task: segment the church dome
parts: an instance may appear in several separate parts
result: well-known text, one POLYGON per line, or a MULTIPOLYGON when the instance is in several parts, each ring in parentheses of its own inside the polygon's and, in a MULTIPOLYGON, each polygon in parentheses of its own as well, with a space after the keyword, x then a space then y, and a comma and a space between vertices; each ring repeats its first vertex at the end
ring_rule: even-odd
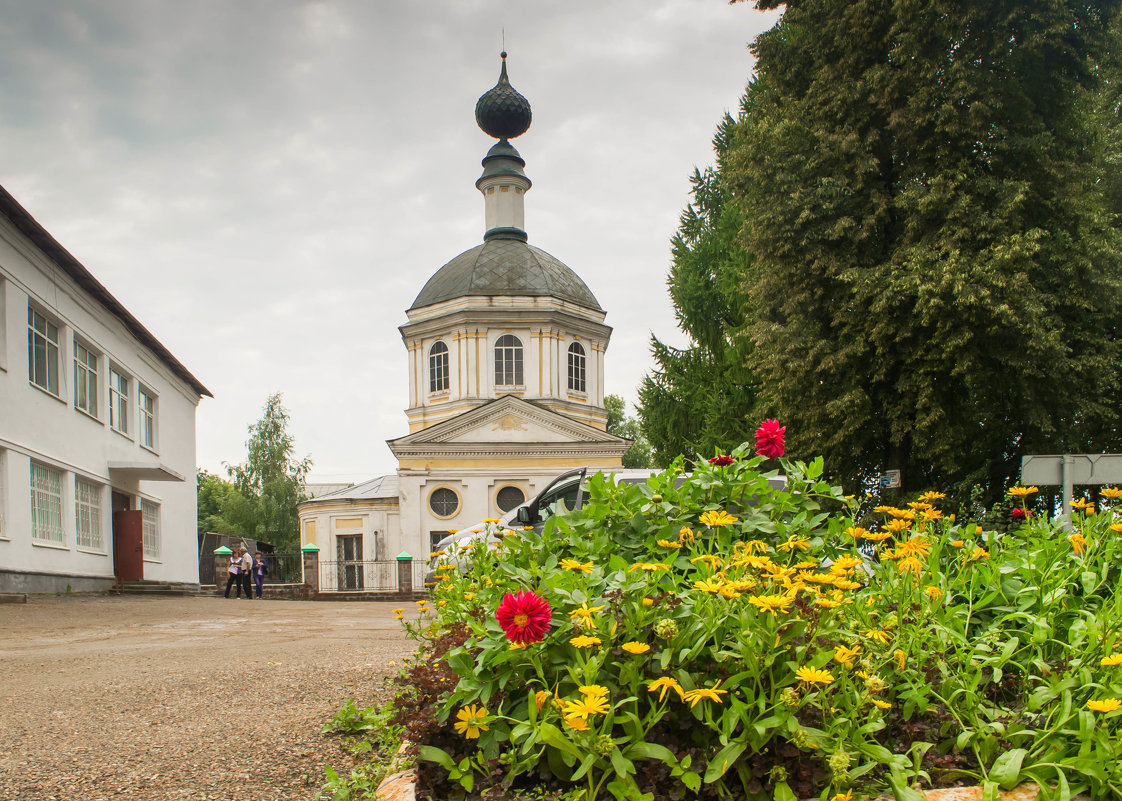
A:
POLYGON ((427 282, 411 306, 411 310, 466 296, 541 296, 552 297, 596 311, 603 310, 585 283, 568 267, 556 258, 540 249, 529 245, 520 238, 492 237, 485 242, 457 256, 437 271, 427 282))
POLYGON ((501 54, 502 63, 499 81, 494 87, 479 98, 475 111, 476 121, 480 128, 490 136, 503 140, 520 136, 529 128, 532 120, 532 112, 528 100, 510 85, 506 67, 506 51, 501 54))

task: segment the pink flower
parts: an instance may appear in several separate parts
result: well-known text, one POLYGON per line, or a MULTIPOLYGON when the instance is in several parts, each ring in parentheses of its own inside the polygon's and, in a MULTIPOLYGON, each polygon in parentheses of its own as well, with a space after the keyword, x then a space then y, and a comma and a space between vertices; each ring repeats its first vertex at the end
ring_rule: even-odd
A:
POLYGON ((785 451, 784 438, 786 427, 780 426, 777 420, 769 419, 763 422, 755 432, 756 440, 756 452, 767 458, 778 458, 783 456, 785 451))
POLYGON ((543 639, 551 624, 551 608, 544 598, 531 591, 523 590, 516 594, 507 593, 497 608, 496 618, 509 640, 521 644, 537 642, 543 639))
POLYGON ((730 455, 720 454, 708 460, 709 463, 720 467, 732 465, 735 461, 730 455))

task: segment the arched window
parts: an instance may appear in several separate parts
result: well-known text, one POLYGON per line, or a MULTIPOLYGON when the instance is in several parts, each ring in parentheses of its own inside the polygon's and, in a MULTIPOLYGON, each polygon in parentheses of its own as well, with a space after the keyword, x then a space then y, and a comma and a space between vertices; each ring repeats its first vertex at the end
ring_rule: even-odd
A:
POLYGON ((523 349, 521 341, 513 335, 505 334, 498 339, 495 346, 495 386, 519 386, 523 384, 523 349))
POLYGON ((579 343, 573 342, 568 349, 568 389, 581 392, 586 392, 586 359, 583 347, 579 343))
POLYGON ((441 341, 437 341, 429 350, 429 366, 430 392, 437 392, 449 389, 449 353, 447 345, 441 341))

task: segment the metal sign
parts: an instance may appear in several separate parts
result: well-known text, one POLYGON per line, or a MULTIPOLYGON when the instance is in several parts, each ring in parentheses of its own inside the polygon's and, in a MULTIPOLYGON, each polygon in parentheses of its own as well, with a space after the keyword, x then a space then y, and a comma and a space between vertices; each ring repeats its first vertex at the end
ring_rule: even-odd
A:
POLYGON ((1122 484, 1122 454, 1063 454, 1059 455, 1031 455, 1022 458, 1021 482, 1025 485, 1063 485, 1063 511, 1069 520, 1074 496, 1074 485, 1122 484))
POLYGON ((899 489, 902 485, 901 470, 886 470, 879 478, 879 487, 883 489, 899 489))

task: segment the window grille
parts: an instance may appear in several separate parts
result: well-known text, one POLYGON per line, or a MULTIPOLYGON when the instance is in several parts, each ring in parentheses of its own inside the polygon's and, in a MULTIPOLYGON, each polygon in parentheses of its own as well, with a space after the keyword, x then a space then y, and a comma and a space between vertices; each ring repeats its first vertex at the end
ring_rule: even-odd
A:
POLYGON ((59 392, 58 384, 59 356, 58 326, 33 308, 28 306, 28 332, 29 378, 31 383, 57 396, 59 392))
POLYGON ((429 349, 429 366, 430 392, 438 392, 449 389, 449 353, 447 345, 443 341, 438 341, 429 349))
POLYGON ((64 544, 62 524, 62 471, 34 462, 30 463, 30 491, 32 526, 32 539, 41 541, 59 544, 64 544))
POLYGON ((85 548, 101 550, 103 546, 101 528, 101 486, 81 478, 76 478, 75 485, 75 502, 77 541, 77 545, 85 548))
POLYGON ((584 348, 578 343, 573 342, 568 349, 568 389, 581 392, 586 392, 586 360, 584 348))
POLYGON ((141 504, 143 536, 143 551, 145 557, 156 559, 160 557, 161 550, 159 513, 160 509, 158 504, 142 499, 141 504))
POLYGON ((503 512, 508 512, 524 503, 527 498, 521 488, 512 485, 508 485, 501 488, 496 495, 496 506, 503 512))
POLYGON ((429 495, 429 505, 432 512, 439 517, 451 517, 457 512, 459 505, 459 499, 456 493, 452 490, 448 488, 437 488, 429 495))
POLYGON ((523 349, 521 341, 513 335, 507 334, 502 336, 497 340, 495 348, 495 386, 521 386, 523 382, 523 349))

